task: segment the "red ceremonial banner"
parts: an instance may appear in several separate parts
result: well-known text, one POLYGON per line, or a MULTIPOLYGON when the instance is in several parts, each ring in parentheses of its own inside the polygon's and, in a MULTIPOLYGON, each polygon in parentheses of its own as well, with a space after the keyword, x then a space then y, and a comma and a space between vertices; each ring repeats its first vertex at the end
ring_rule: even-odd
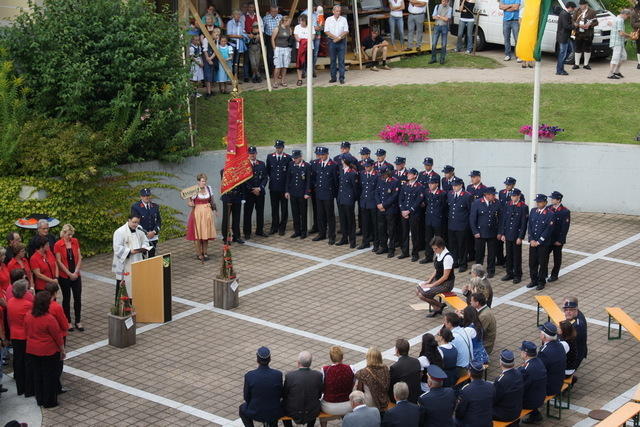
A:
POLYGON ((226 193, 238 185, 250 179, 253 175, 253 169, 249 159, 247 142, 245 137, 244 114, 244 107, 243 98, 236 98, 228 100, 228 121, 227 144, 227 152, 223 175, 221 183, 221 194, 226 193))

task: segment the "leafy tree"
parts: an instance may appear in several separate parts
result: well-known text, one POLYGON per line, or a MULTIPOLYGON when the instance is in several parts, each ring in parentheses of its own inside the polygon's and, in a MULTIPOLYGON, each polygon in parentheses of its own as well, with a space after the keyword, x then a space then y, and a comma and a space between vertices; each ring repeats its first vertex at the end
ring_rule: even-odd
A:
POLYGON ((8 60, 6 50, 0 46, 0 167, 8 165, 14 160, 18 143, 17 139, 20 133, 22 125, 27 116, 26 97, 27 90, 23 84, 23 80, 16 75, 13 68, 13 63, 8 60))

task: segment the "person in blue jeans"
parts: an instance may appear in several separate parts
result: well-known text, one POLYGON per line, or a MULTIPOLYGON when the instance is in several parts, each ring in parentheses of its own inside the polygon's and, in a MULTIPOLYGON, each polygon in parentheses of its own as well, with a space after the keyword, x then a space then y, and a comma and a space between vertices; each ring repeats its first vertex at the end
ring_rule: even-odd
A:
POLYGON ((463 37, 466 30, 466 53, 468 54, 472 52, 473 43, 474 21, 474 16, 475 0, 473 1, 464 0, 461 4, 459 11, 460 13, 460 18, 458 26, 457 42, 456 47, 456 52, 463 52, 463 37))
POLYGON ((432 16, 435 24, 432 45, 432 54, 431 61, 428 63, 432 64, 437 62, 437 44, 439 39, 441 39, 441 50, 440 63, 444 65, 446 53, 447 39, 449 26, 452 16, 452 9, 449 5, 449 0, 441 0, 440 4, 435 6, 432 16))
POLYGON ((569 53, 570 39, 573 26, 572 21, 572 16, 576 7, 575 3, 570 1, 565 5, 567 9, 561 11, 558 18, 556 40, 558 44, 558 51, 556 69, 556 75, 568 75, 564 68, 564 63, 569 53))
POLYGON ((349 31, 347 21, 345 17, 341 16, 341 6, 337 5, 332 8, 333 15, 326 19, 324 29, 326 35, 329 39, 330 70, 331 76, 330 83, 335 83, 338 71, 339 75, 340 84, 344 84, 345 80, 345 66, 346 38, 349 31))
POLYGON ((500 0, 499 9, 503 11, 503 28, 505 61, 511 60, 512 58, 511 35, 513 35, 514 43, 517 43, 517 38, 519 30, 519 11, 521 3, 521 0, 500 0))

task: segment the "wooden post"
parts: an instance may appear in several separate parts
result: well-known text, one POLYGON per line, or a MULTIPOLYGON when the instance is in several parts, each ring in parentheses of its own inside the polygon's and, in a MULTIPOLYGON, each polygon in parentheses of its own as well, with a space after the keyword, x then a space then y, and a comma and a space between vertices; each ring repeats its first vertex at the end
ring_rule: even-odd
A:
POLYGON ((353 0, 354 14, 355 37, 356 43, 357 55, 358 53, 359 69, 361 70, 363 69, 362 62, 362 53, 360 37, 359 26, 359 18, 358 11, 357 0, 353 0))
POLYGON ((257 20, 259 27, 259 35, 262 53, 262 57, 264 64, 268 91, 271 92, 272 90, 271 82, 268 63, 266 48, 264 37, 264 29, 262 19, 260 13, 258 0, 254 0, 255 8, 256 10, 257 20))
MULTIPOLYGON (((187 26, 188 19, 189 13, 188 11, 187 0, 179 0, 178 7, 178 17, 179 23, 183 31, 187 26)), ((191 147, 195 147, 195 138, 193 122, 192 117, 191 104, 188 94, 186 100, 188 116, 188 121, 190 133, 190 139, 191 147)), ((186 68, 187 58, 188 56, 186 44, 183 38, 183 64, 186 68)), ((184 31, 181 34, 182 39, 184 36, 184 31)))
POLYGON ((123 317, 116 316, 109 313, 108 316, 108 341, 109 345, 120 348, 124 348, 136 344, 136 330, 135 317, 131 316, 123 317))
MULTIPOLYGON (((298 2, 298 0, 293 0, 293 3, 290 10, 289 16, 290 22, 290 26, 293 22, 293 18, 297 8, 298 2)), ((309 10, 309 22, 311 19, 311 13, 309 10)))
MULTIPOLYGON (((432 45, 433 41, 431 25, 431 21, 430 19, 431 15, 429 1, 427 1, 427 11, 426 9, 427 15, 428 32, 429 36, 429 44, 431 48, 432 56, 434 51, 436 47, 432 45)), ((444 36, 448 36, 448 33, 447 35, 444 36)))
POLYGON ((224 309, 226 310, 235 308, 239 306, 239 283, 237 278, 230 279, 213 278, 213 301, 214 307, 224 309))

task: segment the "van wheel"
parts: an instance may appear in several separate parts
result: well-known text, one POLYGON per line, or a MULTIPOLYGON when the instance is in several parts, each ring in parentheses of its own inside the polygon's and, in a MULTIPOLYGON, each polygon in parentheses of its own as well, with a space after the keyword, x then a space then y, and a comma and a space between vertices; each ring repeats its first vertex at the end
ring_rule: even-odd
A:
POLYGON ((476 44, 476 49, 477 51, 481 51, 486 49, 487 45, 484 33, 482 29, 483 28, 478 28, 478 32, 476 44))

